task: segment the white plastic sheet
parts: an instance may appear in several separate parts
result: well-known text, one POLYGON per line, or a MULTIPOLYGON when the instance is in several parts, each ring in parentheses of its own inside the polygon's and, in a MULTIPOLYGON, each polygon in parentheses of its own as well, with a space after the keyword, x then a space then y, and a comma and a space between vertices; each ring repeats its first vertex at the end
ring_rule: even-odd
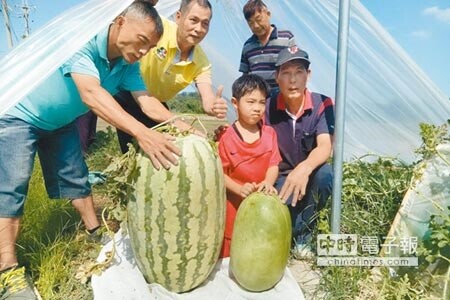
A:
POLYGON ((75 7, 62 13, 30 36, 7 54, 0 62, 0 116, 12 107, 50 75, 79 49, 106 26, 134 0, 91 0, 82 3, 75 7))
MULTIPOLYGON (((94 275, 92 278, 92 286, 95 300, 139 300, 143 299, 172 300, 267 300, 293 299, 300 300, 304 299, 303 294, 295 279, 289 269, 286 268, 283 278, 270 290, 258 293, 246 291, 240 287, 229 273, 229 258, 219 260, 212 272, 205 282, 199 287, 190 292, 179 294, 170 292, 160 285, 155 283, 147 284, 142 274, 137 267, 128 234, 123 236, 121 230, 116 235, 116 255, 113 264, 100 275, 94 275)), ((102 248, 98 261, 103 261, 105 257, 105 253, 111 250, 112 246, 112 241, 102 248)))
MULTIPOLYGON (((443 124, 450 115, 450 101, 420 69, 362 5, 358 0, 353 0, 351 5, 349 45, 349 57, 344 154, 346 160, 368 153, 395 156, 410 162, 414 160, 414 150, 420 143, 418 123, 443 124)), ((31 36, 0 61, 0 115, 22 98, 99 30, 105 26, 132 1, 114 0, 89 0, 62 14, 31 36)), ((264 0, 272 13, 272 20, 278 27, 292 30, 299 45, 309 52, 311 59, 312 77, 309 85, 312 90, 334 97, 338 14, 339 0, 264 0)), ((221 84, 225 85, 224 96, 230 97, 232 82, 240 75, 238 71, 241 50, 244 42, 251 34, 242 14, 242 7, 246 0, 213 0, 213 18, 208 36, 202 44, 213 65, 213 82, 216 87, 221 84)), ((163 0, 155 6, 162 15, 170 16, 178 9, 180 0, 163 0)), ((229 121, 234 120, 235 116, 230 108, 229 121)))
MULTIPOLYGON (((422 173, 420 177, 414 180, 405 196, 394 220, 388 236, 394 238, 396 242, 405 237, 415 237, 420 241, 424 240, 428 230, 431 216, 448 215, 450 204, 450 143, 444 143, 436 147, 437 154, 420 165, 422 173)), ((382 248, 385 256, 398 257, 404 254, 399 247, 392 247, 387 245, 382 248)))

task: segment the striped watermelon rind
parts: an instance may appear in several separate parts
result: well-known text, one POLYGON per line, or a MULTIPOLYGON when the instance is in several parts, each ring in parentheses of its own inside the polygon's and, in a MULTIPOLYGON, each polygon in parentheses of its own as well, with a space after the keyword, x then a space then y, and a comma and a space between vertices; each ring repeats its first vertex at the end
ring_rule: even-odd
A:
POLYGON ((219 255, 224 231, 225 205, 225 189, 221 161, 206 139, 193 135, 176 137, 175 143, 182 151, 178 166, 173 166, 168 170, 162 169, 156 170, 146 155, 138 153, 136 157, 137 175, 134 185, 134 189, 127 206, 128 218, 128 229, 137 264, 147 281, 151 283, 155 282, 160 284, 170 291, 179 293, 191 290, 203 283, 214 267, 219 255))

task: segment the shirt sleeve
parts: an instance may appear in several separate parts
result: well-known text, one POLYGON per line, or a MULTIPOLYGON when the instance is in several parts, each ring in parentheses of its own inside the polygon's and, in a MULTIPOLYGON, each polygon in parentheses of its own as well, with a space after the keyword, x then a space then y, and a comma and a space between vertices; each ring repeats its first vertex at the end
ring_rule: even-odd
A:
POLYGON ((334 103, 332 99, 330 98, 325 98, 322 102, 321 106, 319 110, 319 120, 317 125, 317 129, 316 133, 317 135, 326 133, 332 135, 334 134, 335 119, 334 108, 334 103))
POLYGON ((99 80, 100 80, 100 75, 98 70, 95 64, 95 60, 94 60, 96 48, 92 46, 93 41, 91 41, 78 51, 68 60, 61 66, 62 71, 64 76, 69 76, 70 73, 75 73, 93 76, 99 80))
POLYGON ((147 89, 140 72, 140 66, 138 62, 130 65, 128 65, 126 74, 123 78, 123 80, 121 84, 121 89, 132 92, 135 91, 146 91, 147 89))
POLYGON ((206 67, 195 77, 194 82, 197 84, 212 84, 212 81, 211 76, 212 78, 211 69, 211 65, 210 65, 206 67))
POLYGON ((225 143, 224 142, 223 135, 222 137, 219 141, 219 146, 218 148, 219 156, 221 160, 223 168, 223 170, 225 174, 229 174, 230 161, 227 154, 226 147, 225 143))

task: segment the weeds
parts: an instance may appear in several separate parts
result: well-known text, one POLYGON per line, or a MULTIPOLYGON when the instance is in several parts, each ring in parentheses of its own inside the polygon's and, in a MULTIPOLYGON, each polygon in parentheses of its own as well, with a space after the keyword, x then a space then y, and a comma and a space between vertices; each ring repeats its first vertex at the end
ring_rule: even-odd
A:
POLYGON ((335 300, 354 299, 359 293, 360 289, 359 284, 360 280, 365 279, 368 275, 369 271, 365 268, 349 267, 340 267, 334 266, 325 268, 322 271, 321 285, 320 289, 324 294, 324 299, 329 300, 335 300))
POLYGON ((342 212, 343 210, 341 232, 369 236, 376 236, 380 238, 386 235, 411 180, 412 172, 412 167, 407 165, 400 161, 392 158, 380 157, 374 162, 366 162, 363 157, 351 163, 344 164, 343 173, 342 212))
MULTIPOLYGON (((370 155, 358 159, 351 163, 345 163, 343 169, 342 213, 341 218, 341 233, 356 234, 360 236, 374 236, 380 239, 386 236, 404 195, 409 186, 412 175, 412 167, 396 159, 384 157, 379 157, 374 160, 370 155), (373 162, 367 161, 371 158, 373 162)), ((370 269, 362 267, 336 267, 321 267, 322 276, 320 288, 326 299, 356 299, 362 290, 360 284, 370 278, 370 269)), ((319 233, 329 233, 328 215, 329 207, 319 213, 318 229, 319 233)), ((360 298, 364 299, 378 299, 376 298, 360 298)))
POLYGON ((77 238, 81 221, 75 210, 68 201, 60 200, 50 200, 47 196, 43 182, 39 161, 36 161, 32 178, 30 184, 30 189, 25 206, 25 212, 22 220, 20 234, 17 243, 17 252, 19 261, 27 267, 43 299, 92 299, 92 291, 87 287, 80 284, 74 277, 74 262, 81 262, 90 251, 85 243, 81 243, 77 238))
MULTIPOLYGON (((396 160, 383 158, 379 158, 370 163, 359 159, 353 163, 344 165, 342 207, 342 219, 341 232, 369 236, 377 236, 379 240, 383 240, 387 233, 405 193, 421 177, 428 159, 437 156, 450 165, 447 159, 437 151, 437 145, 449 141, 448 130, 448 125, 437 126, 420 123, 423 145, 415 152, 422 156, 415 165, 406 165, 396 160)), ((323 275, 321 288, 332 299, 449 299, 450 270, 449 266, 450 248, 450 221, 449 209, 441 209, 440 214, 431 217, 429 224, 429 230, 418 250, 419 260, 419 268, 402 268, 396 276, 389 274, 387 269, 375 269, 347 268, 326 267, 321 270, 323 275), (357 281, 360 289, 354 288, 357 281), (373 275, 378 272, 378 276, 373 275)), ((327 216, 322 214, 319 218, 319 229, 327 230, 326 222, 327 216)), ((433 192, 444 194, 443 186, 439 191, 433 184, 433 192)))

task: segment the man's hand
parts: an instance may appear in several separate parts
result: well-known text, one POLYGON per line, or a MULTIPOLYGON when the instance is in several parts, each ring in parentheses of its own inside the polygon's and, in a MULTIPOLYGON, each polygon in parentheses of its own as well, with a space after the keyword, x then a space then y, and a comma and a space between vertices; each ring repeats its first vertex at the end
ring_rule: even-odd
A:
POLYGON ((151 129, 146 129, 140 132, 140 134, 135 137, 141 149, 147 154, 151 161, 154 167, 159 170, 162 165, 166 169, 170 169, 170 164, 174 165, 178 164, 177 160, 177 156, 181 156, 181 151, 172 142, 175 138, 169 135, 163 134, 151 129))
POLYGON ((309 166, 300 164, 293 170, 292 170, 286 178, 284 185, 283 185, 279 194, 284 204, 292 194, 292 200, 291 204, 293 207, 296 206, 298 200, 302 199, 306 193, 306 188, 309 180, 309 176, 313 170, 309 166))
POLYGON ((240 191, 240 195, 244 198, 245 198, 257 190, 257 184, 253 182, 251 183, 246 183, 242 185, 240 191))
POLYGON ((214 116, 219 119, 223 119, 226 117, 227 111, 227 104, 226 100, 222 98, 223 86, 224 85, 220 85, 218 88, 213 105, 212 109, 211 109, 214 116))

